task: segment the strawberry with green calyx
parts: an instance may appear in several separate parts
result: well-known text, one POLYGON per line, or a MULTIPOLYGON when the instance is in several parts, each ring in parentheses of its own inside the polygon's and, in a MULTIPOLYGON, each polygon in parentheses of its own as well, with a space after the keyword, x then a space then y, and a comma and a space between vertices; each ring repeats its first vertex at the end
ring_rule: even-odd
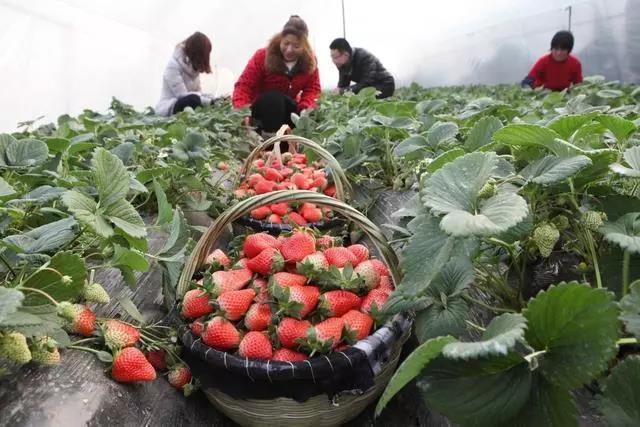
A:
POLYGON ((57 305, 57 312, 59 316, 67 320, 66 328, 72 333, 78 334, 87 337, 92 335, 96 328, 96 316, 90 308, 80 304, 75 304, 64 301, 57 305))
POLYGON ((585 211, 580 219, 580 223, 588 230, 593 231, 597 231, 599 227, 603 225, 603 219, 607 218, 603 212, 591 211, 585 211))
POLYGON ((367 260, 360 263, 354 270, 354 274, 362 279, 365 287, 369 290, 373 289, 377 286, 380 279, 380 276, 374 265, 371 260, 367 260))
POLYGON ((182 364, 178 364, 171 367, 167 375, 168 382, 175 388, 179 390, 183 391, 185 396, 189 396, 194 390, 192 383, 192 375, 188 367, 182 364))
POLYGON ((246 257, 251 258, 256 256, 265 249, 270 247, 271 248, 280 249, 280 242, 274 237, 270 235, 265 232, 261 233, 256 233, 248 235, 245 239, 243 245, 243 251, 246 257))
POLYGON ((282 347, 274 351, 271 360, 277 361, 290 362, 304 361, 308 359, 308 356, 304 353, 282 347))
POLYGON ((267 276, 282 270, 284 266, 284 259, 280 252, 274 248, 266 248, 257 255, 249 260, 247 263, 247 268, 253 272, 267 276))
POLYGON ((278 305, 278 310, 275 315, 277 316, 284 315, 301 319, 305 317, 314 310, 318 302, 320 296, 320 292, 318 288, 314 286, 301 286, 281 287, 273 284, 270 288, 270 292, 277 301, 278 305))
POLYGON ((307 224, 307 222, 304 218, 303 216, 296 212, 289 212, 283 219, 285 223, 295 227, 296 226, 303 226, 307 224))
POLYGON ((256 292, 256 296, 254 299, 255 302, 260 303, 265 303, 269 302, 271 298, 269 294, 268 287, 268 283, 265 279, 259 278, 255 278, 252 283, 253 284, 249 287, 256 292))
POLYGON ((287 202, 280 202, 282 203, 278 203, 270 205, 270 208, 273 214, 277 214, 278 216, 282 217, 288 213, 290 208, 289 203, 287 202))
POLYGON ((302 286, 306 284, 308 280, 306 276, 301 274, 285 272, 279 272, 271 276, 270 283, 277 285, 281 287, 302 286))
POLYGON ((333 290, 324 293, 320 297, 317 310, 323 317, 339 317, 353 309, 359 308, 361 303, 361 299, 357 294, 343 290, 333 290))
POLYGON ((295 263, 303 260, 308 255, 315 253, 315 238, 312 233, 306 230, 298 230, 293 232, 291 236, 284 241, 281 248, 281 252, 286 262, 291 262, 295 263))
POLYGON ((372 259, 370 260, 376 270, 380 276, 390 276, 390 272, 387 266, 381 260, 377 259, 372 259))
POLYGON ((26 341, 26 337, 22 334, 17 332, 0 333, 0 357, 4 358, 19 364, 25 364, 32 360, 32 355, 26 341))
POLYGON ((378 324, 383 317, 382 310, 387 301, 389 297, 388 293, 382 290, 378 289, 373 289, 363 298, 361 308, 360 306, 360 311, 367 314, 371 315, 378 324))
POLYGON ((230 291, 218 296, 214 303, 217 309, 217 313, 229 320, 234 321, 240 320, 246 313, 252 303, 254 298, 256 295, 254 289, 244 289, 236 291, 230 291))
POLYGON ((342 340, 342 336, 344 325, 343 319, 338 317, 331 317, 313 326, 308 329, 306 338, 303 346, 311 351, 310 358, 316 353, 326 353, 339 345, 342 340))
POLYGON ((242 339, 240 343, 238 352, 240 356, 251 359, 266 360, 271 359, 273 352, 273 347, 271 342, 267 335, 262 332, 254 331, 249 331, 242 339))
POLYGON ((105 343, 110 349, 115 350, 135 345, 140 339, 140 334, 137 328, 118 320, 111 319, 106 321, 102 325, 102 331, 105 343))
POLYGON ((369 289, 365 284, 364 278, 355 274, 351 264, 347 263, 344 268, 338 268, 332 265, 326 270, 318 272, 306 272, 313 282, 318 284, 324 289, 328 290, 337 289, 341 289, 353 292, 359 295, 366 293, 369 289))
POLYGON ((215 296, 223 294, 229 291, 233 291, 243 289, 251 280, 253 276, 253 272, 247 268, 240 268, 226 271, 216 271, 211 276, 211 282, 212 286, 211 293, 215 296))
POLYGON ((553 224, 545 223, 535 228, 533 232, 532 239, 538 249, 543 257, 549 257, 560 237, 560 234, 557 228, 553 224))
POLYGON ((212 265, 213 269, 218 270, 230 267, 231 261, 229 257, 220 249, 215 249, 214 251, 208 254, 204 262, 205 265, 212 265))
POLYGON ((323 250, 336 246, 340 246, 341 242, 341 239, 328 235, 322 235, 316 239, 316 245, 318 249, 319 250, 323 250))
POLYGON ((358 260, 356 256, 350 251, 344 247, 332 247, 325 250, 324 254, 329 264, 336 267, 341 268, 348 264, 352 266, 356 264, 358 260))
POLYGON ((203 289, 201 288, 187 291, 183 297, 181 315, 188 319, 200 317, 213 312, 214 308, 210 301, 210 294, 203 289))
POLYGON ((203 342, 209 346, 221 350, 229 350, 235 348, 239 345, 241 337, 239 332, 233 324, 226 319, 220 316, 216 316, 206 324, 201 336, 203 342))
POLYGON ((244 323, 247 329, 251 331, 262 331, 268 328, 271 323, 271 315, 272 317, 271 306, 268 304, 253 303, 250 307, 246 314, 244 319, 244 323))
POLYGON ((381 276, 377 286, 377 287, 373 289, 378 289, 388 293, 389 294, 394 291, 394 286, 392 280, 390 276, 381 276))
POLYGON ((91 302, 103 304, 106 304, 110 302, 110 297, 109 295, 100 283, 94 282, 84 286, 82 292, 82 298, 87 302, 91 302))
POLYGON ((283 347, 290 349, 297 349, 306 336, 308 329, 313 325, 307 320, 300 320, 288 317, 282 319, 278 324, 275 331, 275 335, 279 344, 283 347))
POLYGON ((124 383, 146 381, 153 381, 156 377, 156 371, 145 357, 141 350, 135 347, 127 347, 115 353, 112 364, 111 373, 113 380, 124 383))
POLYGON ((354 267, 363 262, 369 259, 369 251, 367 247, 361 244, 354 244, 347 247, 348 250, 353 254, 354 254, 357 259, 354 267))
POLYGON ((33 362, 43 365, 59 365, 61 358, 57 345, 57 343, 53 338, 44 336, 36 339, 31 343, 30 349, 33 362))
POLYGON ((345 341, 352 344, 367 337, 371 331, 375 320, 370 316, 357 310, 351 310, 341 316, 341 317, 344 322, 344 332, 343 336, 345 341))
POLYGON ((319 273, 323 272, 329 268, 329 264, 325 256, 322 252, 316 252, 306 256, 302 261, 297 263, 296 268, 299 273, 304 275, 308 277, 313 277, 319 273))

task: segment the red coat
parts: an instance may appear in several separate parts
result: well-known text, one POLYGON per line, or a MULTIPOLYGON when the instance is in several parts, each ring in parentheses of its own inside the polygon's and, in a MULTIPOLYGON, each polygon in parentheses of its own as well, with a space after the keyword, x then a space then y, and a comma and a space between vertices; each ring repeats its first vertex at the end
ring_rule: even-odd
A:
POLYGON ((270 90, 280 91, 297 102, 298 112, 304 109, 314 108, 316 105, 315 101, 319 98, 321 91, 318 68, 311 73, 297 73, 291 79, 285 73, 274 73, 269 71, 266 66, 266 48, 258 49, 249 61, 235 85, 232 100, 234 108, 240 108, 251 105, 260 94, 270 90))
POLYGON ((582 69, 580 61, 574 55, 569 55, 566 61, 560 62, 554 60, 551 54, 546 54, 537 60, 537 61, 529 72, 527 76, 534 80, 533 87, 543 86, 548 89, 555 90, 562 90, 571 86, 571 84, 580 84, 583 80, 582 69))

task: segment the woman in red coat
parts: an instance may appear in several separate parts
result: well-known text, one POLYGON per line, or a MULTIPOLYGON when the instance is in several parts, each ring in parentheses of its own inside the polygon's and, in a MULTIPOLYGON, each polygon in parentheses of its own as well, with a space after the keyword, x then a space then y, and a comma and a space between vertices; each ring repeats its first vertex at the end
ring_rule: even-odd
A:
POLYGON ((293 15, 281 31, 273 37, 266 48, 258 49, 248 63, 235 85, 232 100, 234 108, 251 107, 251 118, 246 120, 260 131, 275 132, 285 123, 292 127, 291 113, 313 108, 321 90, 316 58, 309 44, 307 27, 303 20, 293 15))

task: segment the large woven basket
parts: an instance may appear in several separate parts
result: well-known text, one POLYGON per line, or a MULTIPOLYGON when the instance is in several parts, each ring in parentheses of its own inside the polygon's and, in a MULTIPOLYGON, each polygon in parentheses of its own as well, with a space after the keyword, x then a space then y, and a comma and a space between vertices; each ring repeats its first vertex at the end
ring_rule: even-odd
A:
MULTIPOLYGON (((310 140, 303 137, 292 135, 277 135, 264 141, 254 148, 244 163, 238 175, 234 184, 234 188, 238 188, 242 181, 248 174, 255 160, 259 158, 268 149, 273 147, 273 151, 279 153, 279 146, 281 142, 295 142, 297 146, 306 148, 314 152, 326 165, 325 169, 328 171, 336 188, 336 193, 335 198, 344 202, 348 201, 352 196, 352 190, 347 178, 338 161, 326 150, 318 144, 310 140)), ((287 224, 272 224, 264 221, 253 219, 248 214, 239 219, 240 222, 253 228, 253 229, 272 232, 289 231, 293 228, 287 224)), ((340 218, 314 223, 308 226, 320 229, 330 229, 342 225, 340 218)), ((274 155, 272 158, 278 157, 274 155)))
MULTIPOLYGON (((195 375, 201 381, 203 390, 213 405, 241 426, 338 426, 357 416, 360 412, 379 397, 396 368, 402 347, 410 334, 411 321, 404 313, 394 316, 371 335, 343 351, 314 357, 304 362, 288 362, 251 360, 214 349, 206 345, 185 326, 180 332, 185 349, 184 356, 195 375)), ((394 284, 400 281, 397 257, 378 228, 357 210, 335 199, 315 192, 285 190, 245 199, 222 214, 201 237, 183 271, 177 287, 177 299, 181 300, 194 274, 202 265, 208 253, 229 239, 230 224, 257 206, 286 201, 308 202, 330 207, 362 230, 373 244, 378 256, 388 265, 394 284)))

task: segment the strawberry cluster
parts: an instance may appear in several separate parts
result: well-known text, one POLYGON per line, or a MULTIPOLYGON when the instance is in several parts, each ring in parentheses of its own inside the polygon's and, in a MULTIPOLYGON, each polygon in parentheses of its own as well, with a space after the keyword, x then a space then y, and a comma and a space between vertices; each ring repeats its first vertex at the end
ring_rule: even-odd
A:
MULTIPOLYGON (((315 162, 311 165, 307 165, 307 159, 305 154, 282 153, 282 161, 275 159, 268 166, 263 158, 255 160, 249 174, 246 179, 234 193, 238 199, 280 190, 295 189, 322 192, 334 198, 336 191, 334 184, 329 184, 326 173, 319 162, 315 162)), ((250 216, 254 219, 276 224, 286 223, 295 226, 311 224, 332 218, 332 211, 327 208, 322 209, 310 203, 297 204, 283 203, 279 203, 268 206, 262 206, 250 212, 250 216)))
POLYGON ((341 240, 328 235, 316 236, 310 229, 297 229, 291 233, 277 237, 264 233, 249 234, 242 240, 235 262, 219 248, 214 251, 206 258, 206 269, 195 285, 183 298, 181 313, 190 323, 191 332, 200 337, 205 344, 222 351, 236 352, 240 356, 254 359, 288 361, 304 360, 315 354, 343 348, 369 335, 380 315, 380 310, 393 290, 393 283, 386 265, 378 259, 370 258, 368 248, 360 244, 341 246, 341 240))

